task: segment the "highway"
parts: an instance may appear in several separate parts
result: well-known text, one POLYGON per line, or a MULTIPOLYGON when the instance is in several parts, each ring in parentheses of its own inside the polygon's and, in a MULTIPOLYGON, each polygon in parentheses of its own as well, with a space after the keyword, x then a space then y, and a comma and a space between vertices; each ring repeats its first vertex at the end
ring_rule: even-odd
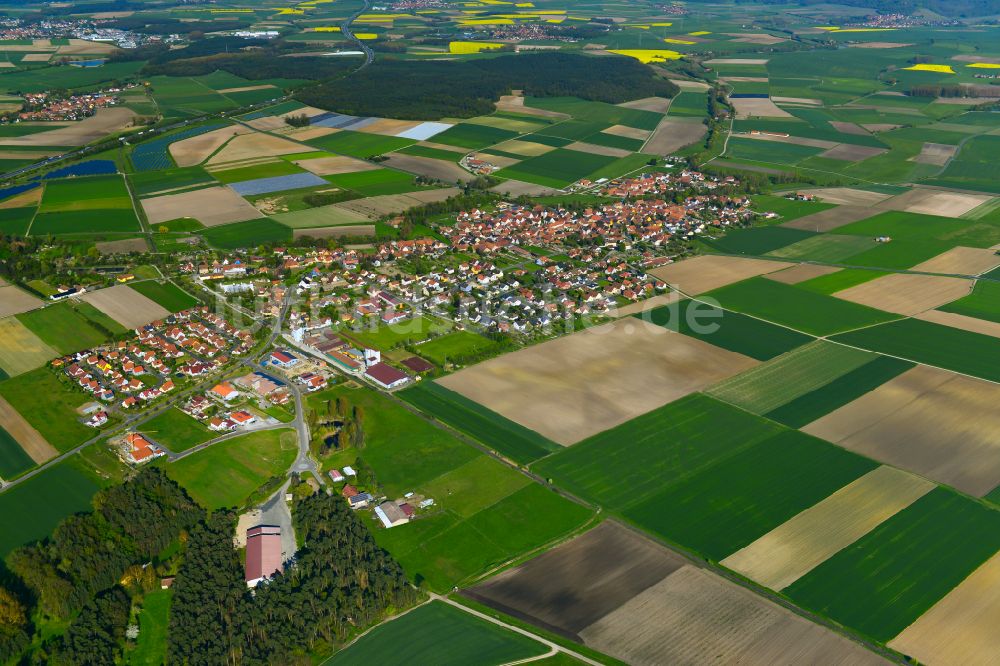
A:
POLYGON ((357 71, 363 69, 369 65, 374 61, 374 51, 363 41, 354 36, 351 25, 361 14, 369 10, 371 6, 371 0, 364 0, 363 7, 345 19, 341 26, 341 34, 346 38, 356 43, 361 51, 365 54, 365 61, 357 71))

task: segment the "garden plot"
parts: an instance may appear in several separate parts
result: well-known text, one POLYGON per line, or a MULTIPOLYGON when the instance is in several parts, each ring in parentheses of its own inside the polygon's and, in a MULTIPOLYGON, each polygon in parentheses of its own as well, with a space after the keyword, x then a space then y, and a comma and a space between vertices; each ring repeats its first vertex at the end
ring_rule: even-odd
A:
POLYGON ((909 316, 933 309, 968 295, 972 291, 973 281, 961 278, 901 273, 893 273, 835 293, 835 297, 871 307, 884 311, 909 316))
POLYGON ((722 565, 734 570, 767 587, 780 591, 844 548, 852 544, 880 524, 934 488, 933 482, 891 467, 881 466, 849 484, 722 561, 722 565))
POLYGON ((923 475, 977 496, 982 496, 1000 484, 1000 443, 995 436, 1000 429, 1000 415, 994 407, 1000 399, 1000 385, 928 366, 917 366, 856 400, 802 428, 806 432, 867 456, 923 475))
POLYGON ((98 242, 94 244, 101 255, 124 253, 141 253, 146 252, 149 248, 147 241, 143 238, 132 238, 123 240, 98 242))
POLYGON ((320 238, 358 237, 365 236, 374 237, 376 232, 375 225, 347 225, 328 227, 293 228, 293 239, 298 239, 303 237, 320 238))
POLYGON ((521 619, 531 622, 577 641, 581 631, 680 568, 686 560, 615 521, 607 520, 588 532, 515 568, 506 571, 470 589, 463 591, 464 595, 521 619))
POLYGON ((871 217, 878 212, 867 206, 853 205, 838 205, 836 207, 805 216, 781 225, 783 227, 817 232, 818 233, 827 232, 854 222, 871 217))
POLYGON ((703 137, 707 130, 705 126, 700 119, 695 117, 689 118, 665 117, 658 125, 642 149, 643 154, 669 154, 681 149, 698 141, 703 137))
POLYGON ((993 663, 1000 652, 1000 634, 995 630, 1000 622, 1000 553, 987 561, 887 645, 892 648, 917 659, 922 663, 961 666, 993 663))
POLYGON ((35 463, 41 464, 57 456, 58 451, 42 437, 40 433, 32 426, 2 397, 0 397, 0 421, 3 425, 3 429, 7 431, 35 463))
POLYGON ((958 146, 954 145, 925 142, 923 145, 919 154, 911 159, 912 161, 925 164, 929 164, 937 166, 945 166, 951 158, 953 158, 957 152, 958 146))
POLYGON ((518 197, 519 196, 550 196, 558 194, 560 190, 545 186, 513 179, 509 179, 491 188, 490 191, 500 193, 506 196, 518 197))
POLYGON ((180 140, 169 145, 168 150, 178 167, 188 167, 202 163, 233 137, 253 131, 242 125, 224 127, 208 132, 180 140))
POLYGON ((790 664, 813 663, 856 665, 885 663, 880 658, 849 640, 763 599, 752 591, 717 577, 705 570, 686 565, 581 632, 585 644, 629 663, 640 665, 719 663, 770 664, 790 664))
POLYGON ((994 198, 989 195, 982 195, 918 188, 909 191, 880 203, 878 207, 884 210, 892 210, 954 218, 958 218, 994 198))
POLYGON ((778 271, 794 265, 787 262, 724 256, 703 255, 678 262, 658 269, 654 269, 649 273, 688 294, 695 296, 749 278, 778 271))
POLYGON ((89 303, 128 329, 134 329, 169 316, 170 312, 157 303, 130 288, 126 285, 118 285, 105 289, 88 292, 82 296, 81 300, 89 303))
POLYGON ((39 299, 16 286, 8 284, 0 278, 0 317, 4 317, 29 311, 42 306, 43 302, 39 299))
POLYGON ((276 156, 303 152, 304 148, 302 144, 267 134, 253 133, 238 136, 234 138, 223 148, 208 160, 208 164, 215 165, 242 160, 258 158, 265 156, 276 156))
POLYGON ((556 442, 567 446, 756 365, 753 359, 630 317, 531 347, 490 360, 441 379, 439 383, 556 442))
POLYGON ((765 276, 769 279, 786 284, 797 284, 818 277, 836 272, 843 269, 831 266, 826 266, 815 264, 800 264, 781 271, 770 273, 765 276))
POLYGON ((260 218, 264 216, 258 210, 229 187, 221 186, 145 199, 141 203, 151 226, 164 222, 184 217, 194 218, 207 227, 260 218))
POLYGON ((0 368, 10 376, 15 376, 42 366, 50 360, 59 356, 58 352, 43 341, 15 317, 0 318, 0 368))
POLYGON ((346 156, 332 156, 297 160, 293 160, 293 163, 318 176, 334 175, 374 170, 379 169, 377 165, 361 160, 346 156))

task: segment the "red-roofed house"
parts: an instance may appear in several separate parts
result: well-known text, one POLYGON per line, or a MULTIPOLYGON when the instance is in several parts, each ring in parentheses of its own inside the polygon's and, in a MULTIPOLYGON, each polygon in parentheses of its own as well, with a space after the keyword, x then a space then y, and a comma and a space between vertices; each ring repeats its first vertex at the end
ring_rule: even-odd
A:
POLYGON ((134 463, 141 464, 160 456, 165 455, 164 451, 141 435, 136 433, 129 433, 125 439, 125 444, 129 447, 128 454, 129 459, 134 463))
POLYGON ((410 379, 409 376, 393 367, 383 363, 377 363, 367 368, 364 375, 380 386, 386 389, 392 389, 405 383, 410 379))
POLYGON ((227 382, 224 382, 217 385, 211 389, 211 393, 227 402, 238 397, 239 393, 232 385, 227 382))

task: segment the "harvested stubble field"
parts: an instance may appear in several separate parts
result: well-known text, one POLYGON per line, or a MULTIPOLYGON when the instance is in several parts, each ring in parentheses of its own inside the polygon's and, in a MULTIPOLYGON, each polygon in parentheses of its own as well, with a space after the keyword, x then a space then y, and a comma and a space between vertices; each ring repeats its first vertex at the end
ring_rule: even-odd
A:
POLYGON ((264 217, 256 208, 227 186, 219 186, 175 194, 170 194, 142 200, 141 202, 150 224, 154 226, 167 221, 185 217, 196 219, 205 226, 209 227, 264 217))
POLYGON ((797 284, 818 277, 830 274, 842 270, 832 266, 826 266, 815 264, 799 264, 791 268, 776 272, 767 274, 766 278, 787 284, 797 284))
POLYGON ((410 208, 428 203, 443 201, 462 192, 457 188, 444 188, 440 189, 418 191, 405 194, 396 194, 377 196, 334 204, 330 207, 363 215, 368 219, 374 220, 382 216, 401 212, 410 208))
POLYGON ((851 641, 763 599, 749 590, 715 576, 705 570, 686 565, 581 632, 585 643, 631 664, 643 665, 719 663, 774 664, 812 663, 864 665, 884 663, 881 659, 851 641))
POLYGON ((844 548, 850 545, 933 488, 932 482, 894 468, 881 466, 837 491, 723 560, 721 564, 767 587, 777 590, 783 589, 844 548))
POLYGON ((953 159, 959 147, 954 145, 925 142, 923 145, 919 154, 911 159, 915 162, 940 166, 945 166, 952 157, 953 159))
POLYGON ((783 227, 820 233, 829 231, 872 216, 876 213, 870 207, 857 205, 840 205, 835 208, 822 211, 793 220, 782 225, 783 227))
POLYGON ((3 425, 3 429, 15 440, 34 462, 40 464, 57 456, 59 452, 2 397, 0 397, 0 421, 3 425))
POLYGON ((0 138, 0 146, 38 147, 65 146, 82 146, 97 139, 103 138, 131 125, 135 112, 127 107, 99 108, 96 114, 80 121, 45 132, 36 133, 25 136, 0 138))
POLYGON ((1000 266, 1000 256, 995 248, 987 248, 956 247, 915 266, 911 270, 925 272, 958 275, 980 275, 1000 266))
POLYGON ((721 349, 691 337, 678 335, 634 318, 627 318, 505 355, 466 369, 440 380, 441 384, 560 444, 569 445, 594 434, 623 423, 655 408, 753 366, 756 362, 748 357, 721 349))
POLYGON ((255 133, 241 135, 230 140, 228 144, 208 160, 209 165, 219 165, 224 163, 261 157, 266 155, 273 156, 300 153, 305 150, 302 144, 266 134, 255 133))
POLYGON ((1000 553, 991 558, 894 639, 890 641, 889 646, 924 663, 952 666, 993 663, 1000 652, 1000 634, 995 630, 1000 618, 1000 553))
POLYGON ((699 118, 687 118, 665 117, 656 128, 643 147, 641 152, 648 154, 669 154, 697 142, 703 137, 707 130, 699 118))
POLYGON ((893 195, 851 188, 818 188, 800 191, 818 197, 821 201, 839 205, 869 207, 888 199, 893 195))
POLYGON ((143 238, 133 238, 114 241, 104 241, 95 243, 98 252, 104 255, 108 254, 131 253, 141 253, 146 252, 149 248, 147 241, 143 238))
POLYGON ((242 125, 234 125, 221 128, 174 142, 169 145, 168 150, 178 167, 187 167, 196 165, 205 161, 228 141, 235 136, 253 131, 242 125))
POLYGON ((118 322, 127 329, 133 329, 168 316, 170 312, 155 302, 125 285, 117 285, 112 287, 86 293, 81 299, 94 306, 99 310, 118 322))
POLYGON ((705 392, 712 396, 758 414, 765 414, 784 405, 801 396, 819 388, 876 358, 876 354, 818 340, 712 386, 705 392))
POLYGON ((950 311, 938 310, 932 310, 916 315, 915 318, 923 321, 982 335, 1000 338, 1000 323, 969 316, 950 311))
POLYGON ((1000 417, 992 407, 1000 398, 1000 386, 927 366, 917 366, 858 399, 804 427, 805 431, 865 455, 918 473, 976 496, 984 495, 1000 484, 1000 445, 994 436, 1000 426, 1000 417))
POLYGON ((785 594, 798 603, 877 640, 887 642, 900 633, 1000 550, 1000 512, 939 486, 887 520, 853 544, 839 552, 785 589, 785 594))
POLYGON ((297 160, 293 160, 293 163, 319 176, 334 175, 375 170, 380 167, 369 162, 346 156, 329 156, 297 160))
POLYGON ((0 317, 6 317, 28 311, 39 307, 43 304, 41 300, 17 287, 0 280, 0 317))
POLYGON ((960 278, 913 274, 893 273, 835 293, 835 297, 884 311, 910 316, 939 307, 968 295, 972 291, 973 281, 960 278))
POLYGON ((651 274, 687 294, 695 296, 739 281, 791 267, 791 263, 736 257, 705 255, 692 258, 650 271, 651 274))
POLYGON ((401 154, 397 152, 388 156, 385 162, 388 166, 422 176, 448 182, 472 180, 474 176, 454 162, 412 155, 401 154))
POLYGON ((38 368, 59 355, 57 351, 44 342, 30 330, 14 317, 0 318, 0 366, 7 375, 14 376, 38 368))
POLYGON ((893 210, 952 218, 957 218, 990 201, 992 196, 916 188, 906 193, 899 195, 880 203, 878 207, 884 210, 893 210))
POLYGON ((504 612, 575 640, 580 640, 579 634, 589 626, 677 570, 685 563, 684 559, 634 531, 613 520, 606 520, 590 531, 517 567, 506 571, 472 588, 462 591, 464 595, 504 612))

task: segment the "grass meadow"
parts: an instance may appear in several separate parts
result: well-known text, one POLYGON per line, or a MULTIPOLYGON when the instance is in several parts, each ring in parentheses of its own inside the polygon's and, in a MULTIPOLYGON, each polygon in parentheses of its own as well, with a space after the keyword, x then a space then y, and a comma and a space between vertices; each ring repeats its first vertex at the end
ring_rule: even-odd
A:
POLYGON ((97 484, 71 464, 65 462, 54 466, 0 494, 0 557, 6 556, 12 550, 27 543, 47 537, 61 520, 73 514, 91 509, 91 500, 98 489, 97 484))
POLYGON ((34 462, 11 435, 0 426, 0 477, 9 480, 16 477, 35 466, 34 462))
POLYGON ((61 452, 67 451, 96 435, 97 431, 78 422, 76 409, 93 397, 70 385, 68 379, 64 380, 46 366, 37 369, 0 382, 0 394, 51 444, 61 452))
POLYGON ((498 664, 515 662, 542 654, 549 650, 546 646, 525 636, 510 631, 439 601, 433 601, 379 626, 351 645, 324 662, 324 666, 338 666, 365 663, 379 664, 385 666, 417 664, 434 664, 438 666, 464 666, 468 664, 498 664))
POLYGON ((218 435, 202 425, 199 421, 175 408, 170 408, 142 425, 141 432, 155 442, 164 446, 174 453, 181 453, 218 435))
POLYGON ((132 289, 152 300, 171 312, 178 312, 193 307, 198 304, 198 300, 183 291, 172 283, 148 280, 137 282, 130 285, 132 289))

